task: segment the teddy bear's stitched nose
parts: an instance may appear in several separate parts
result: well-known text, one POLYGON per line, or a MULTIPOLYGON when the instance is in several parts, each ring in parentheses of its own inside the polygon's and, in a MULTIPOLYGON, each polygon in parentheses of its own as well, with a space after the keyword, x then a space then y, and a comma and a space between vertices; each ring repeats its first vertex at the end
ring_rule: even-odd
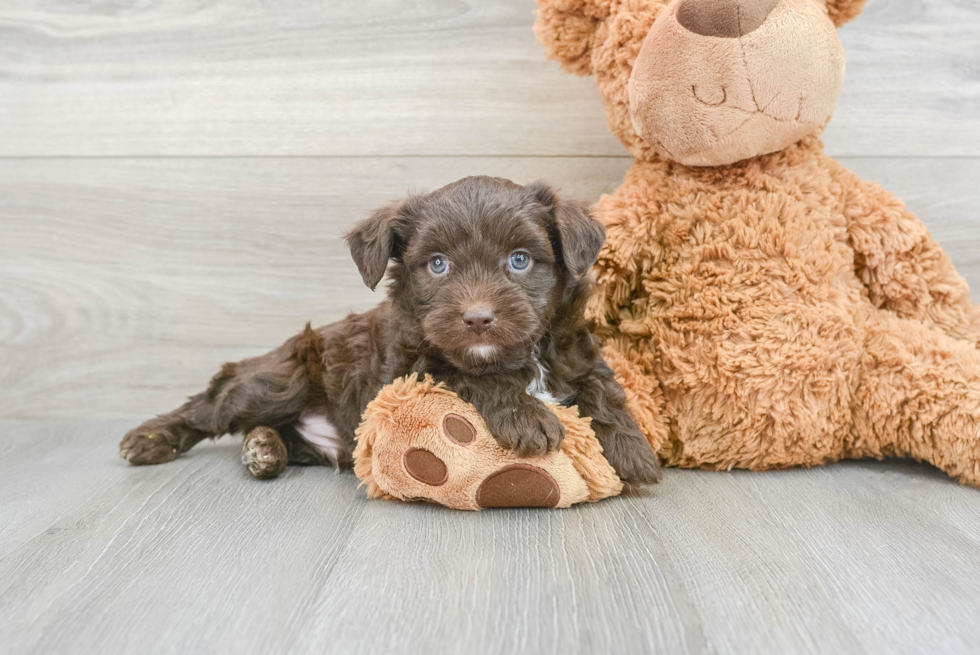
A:
POLYGON ((737 38, 746 35, 758 28, 766 19, 779 0, 681 0, 677 9, 676 16, 679 23, 691 32, 705 36, 728 38, 737 38))

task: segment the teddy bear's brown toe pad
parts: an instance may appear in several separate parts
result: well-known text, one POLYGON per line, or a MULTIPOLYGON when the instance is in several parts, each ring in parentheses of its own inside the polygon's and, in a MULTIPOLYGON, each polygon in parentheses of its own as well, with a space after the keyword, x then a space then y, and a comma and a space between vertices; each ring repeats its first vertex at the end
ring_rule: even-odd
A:
POLYGON ((419 448, 410 448, 404 455, 404 466, 409 475, 422 483, 432 486, 440 486, 448 480, 448 469, 445 463, 437 456, 425 449, 419 448))
POLYGON ((550 474, 540 468, 525 464, 512 464, 490 475, 480 485, 476 494, 476 502, 482 508, 505 507, 530 507, 551 508, 556 507, 561 497, 559 485, 550 474))
POLYGON ((477 439, 477 432, 473 425, 464 417, 454 413, 451 413, 446 415, 443 421, 443 429, 445 434, 450 440, 459 445, 467 446, 477 439))

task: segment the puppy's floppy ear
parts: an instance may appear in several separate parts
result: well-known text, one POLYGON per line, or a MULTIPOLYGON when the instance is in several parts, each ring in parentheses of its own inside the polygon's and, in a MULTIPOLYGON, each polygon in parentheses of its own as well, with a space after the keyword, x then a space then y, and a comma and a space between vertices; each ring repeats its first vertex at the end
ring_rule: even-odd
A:
POLYGON ((560 198, 553 188, 546 183, 538 181, 530 184, 526 187, 533 195, 537 201, 547 208, 554 218, 554 224, 557 241, 556 250, 565 266, 576 279, 585 276, 596 260, 605 239, 605 231, 603 226, 591 216, 588 204, 580 201, 560 198))
POLYGON ((389 260, 401 256, 405 248, 411 216, 409 208, 411 199, 405 199, 387 205, 375 211, 372 215, 356 224, 345 236, 345 240, 364 282, 371 290, 375 289, 384 276, 389 260))

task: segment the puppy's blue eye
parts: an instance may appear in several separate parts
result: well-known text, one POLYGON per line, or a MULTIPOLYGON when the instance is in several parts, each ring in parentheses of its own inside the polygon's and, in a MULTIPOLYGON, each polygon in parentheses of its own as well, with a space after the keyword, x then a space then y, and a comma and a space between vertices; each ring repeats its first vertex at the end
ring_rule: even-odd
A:
POLYGON ((449 261, 443 256, 439 255, 430 259, 429 266, 431 272, 436 275, 443 275, 448 271, 449 265, 449 261))
POLYGON ((510 255, 509 263, 510 268, 516 271, 524 271, 531 265, 531 258, 528 253, 521 251, 516 251, 510 255))

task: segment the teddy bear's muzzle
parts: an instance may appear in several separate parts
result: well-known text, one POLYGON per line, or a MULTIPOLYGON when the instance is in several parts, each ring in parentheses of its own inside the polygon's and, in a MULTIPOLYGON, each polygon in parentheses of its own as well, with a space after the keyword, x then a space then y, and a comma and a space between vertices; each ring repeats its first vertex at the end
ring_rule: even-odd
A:
POLYGON ((661 155, 682 164, 694 166, 718 166, 781 150, 809 135, 820 133, 832 115, 844 77, 844 54, 837 33, 822 4, 815 0, 675 0, 662 11, 645 39, 629 80, 630 113, 635 132, 661 155))

